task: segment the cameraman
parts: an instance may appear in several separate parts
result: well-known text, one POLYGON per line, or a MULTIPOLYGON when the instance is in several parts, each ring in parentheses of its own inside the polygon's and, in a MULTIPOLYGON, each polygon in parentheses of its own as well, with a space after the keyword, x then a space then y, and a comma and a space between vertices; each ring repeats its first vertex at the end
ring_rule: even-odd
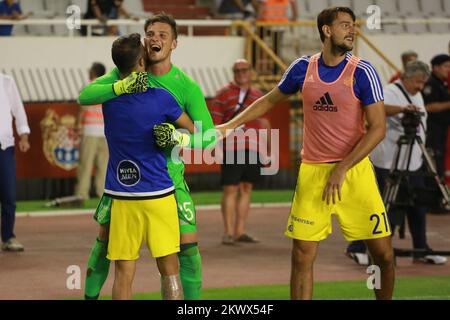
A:
MULTIPOLYGON (((394 156, 398 149, 397 141, 405 132, 405 126, 412 130, 413 137, 417 133, 425 143, 425 133, 427 114, 421 92, 430 74, 429 67, 420 60, 408 63, 400 79, 387 86, 384 91, 385 96, 386 124, 386 137, 373 151, 370 157, 374 165, 380 191, 382 195, 385 184, 395 160, 394 156), (420 125, 421 120, 424 126, 420 125), (406 95, 409 97, 409 102, 406 95)), ((426 240, 426 216, 427 208, 419 205, 409 207, 406 215, 415 250, 430 250, 426 240)), ((409 177, 408 186, 414 188, 421 188, 425 186, 423 176, 417 174, 423 163, 421 150, 415 141, 412 151, 410 165, 407 169, 407 145, 403 145, 397 168, 401 170, 407 170, 412 173, 409 177)), ((368 264, 368 258, 363 240, 350 243, 347 249, 347 255, 352 258, 358 263, 363 265, 368 264)), ((442 264, 446 262, 447 258, 437 255, 427 255, 422 258, 414 258, 413 263, 421 263, 442 264)), ((402 184, 398 194, 407 191, 402 184)), ((394 231, 395 226, 392 220, 390 228, 394 231)))

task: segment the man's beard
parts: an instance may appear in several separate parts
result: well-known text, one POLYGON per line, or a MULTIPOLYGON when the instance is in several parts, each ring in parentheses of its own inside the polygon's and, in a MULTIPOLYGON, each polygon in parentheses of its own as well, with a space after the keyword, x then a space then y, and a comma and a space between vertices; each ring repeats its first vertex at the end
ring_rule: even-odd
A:
POLYGON ((333 36, 331 38, 331 45, 332 43, 331 51, 337 55, 343 55, 348 52, 353 50, 353 46, 348 46, 343 43, 339 44, 338 44, 333 36))

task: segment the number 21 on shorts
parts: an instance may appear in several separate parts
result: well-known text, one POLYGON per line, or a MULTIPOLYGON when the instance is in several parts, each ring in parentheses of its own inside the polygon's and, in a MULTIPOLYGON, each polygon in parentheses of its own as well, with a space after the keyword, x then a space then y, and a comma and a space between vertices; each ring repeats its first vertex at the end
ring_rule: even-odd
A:
POLYGON ((374 235, 383 233, 381 224, 381 220, 383 220, 383 221, 385 232, 389 232, 389 223, 385 212, 380 213, 382 214, 372 214, 370 217, 370 221, 374 221, 376 223, 372 232, 374 235))

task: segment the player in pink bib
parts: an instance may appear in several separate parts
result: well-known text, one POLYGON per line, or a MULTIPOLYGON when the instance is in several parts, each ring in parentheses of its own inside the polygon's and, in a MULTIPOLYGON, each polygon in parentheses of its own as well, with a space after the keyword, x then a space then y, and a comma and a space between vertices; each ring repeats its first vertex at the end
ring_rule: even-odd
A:
POLYGON ((251 105, 242 113, 227 123, 216 127, 223 136, 243 123, 259 117, 288 97, 300 91, 303 97, 304 127, 304 139, 301 154, 302 158, 297 185, 285 234, 293 240, 291 282, 291 299, 311 299, 313 291, 313 266, 320 241, 325 239, 332 231, 332 215, 336 216, 346 241, 365 240, 374 262, 381 272, 381 286, 374 289, 377 299, 391 299, 394 285, 394 268, 390 224, 376 182, 374 171, 368 155, 385 136, 385 114, 382 88, 378 75, 371 64, 352 55, 353 43, 355 32, 355 16, 351 9, 344 7, 336 7, 323 10, 317 18, 319 32, 323 45, 323 51, 310 57, 305 56, 294 61, 286 71, 277 87, 251 105))

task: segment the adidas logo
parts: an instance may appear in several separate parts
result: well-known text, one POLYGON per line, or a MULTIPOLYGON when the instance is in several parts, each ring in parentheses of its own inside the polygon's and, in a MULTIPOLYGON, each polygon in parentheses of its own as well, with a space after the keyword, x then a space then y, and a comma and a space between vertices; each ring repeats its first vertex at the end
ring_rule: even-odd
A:
POLYGON ((317 111, 334 112, 338 112, 338 107, 334 105, 334 104, 328 92, 318 99, 315 103, 312 110, 317 111))

